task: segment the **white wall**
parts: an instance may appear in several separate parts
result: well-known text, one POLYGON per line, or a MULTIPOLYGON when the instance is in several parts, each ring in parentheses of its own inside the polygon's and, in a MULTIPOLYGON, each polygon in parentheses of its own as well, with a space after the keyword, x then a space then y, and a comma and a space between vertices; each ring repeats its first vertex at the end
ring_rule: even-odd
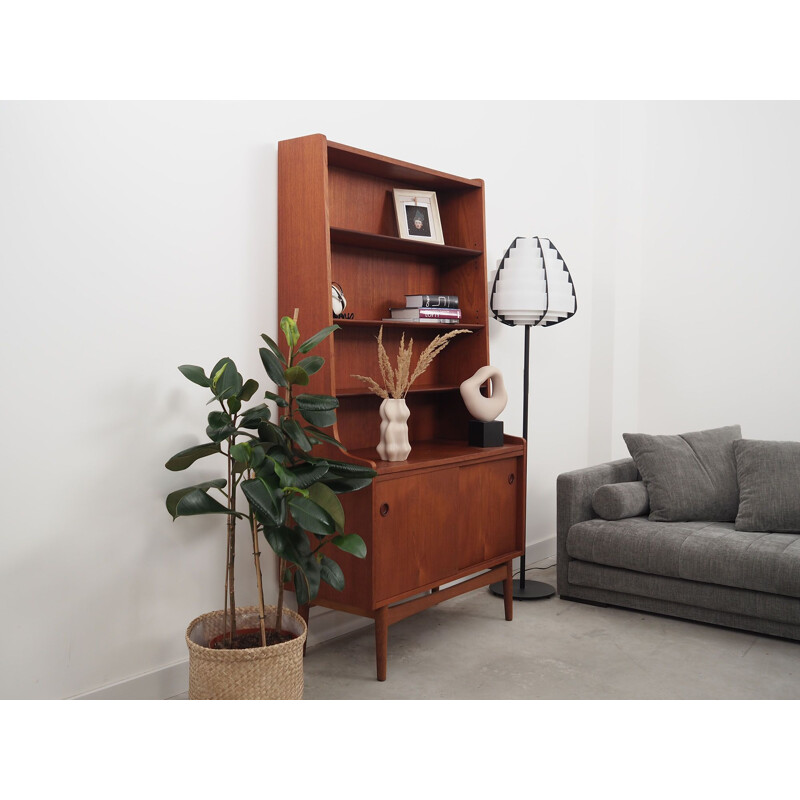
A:
MULTIPOLYGON (((224 534, 215 520, 185 519, 172 523, 162 501, 184 478, 162 468, 170 454, 200 441, 205 424, 203 391, 184 380, 175 368, 184 362, 210 366, 223 355, 234 357, 243 373, 266 384, 257 354, 260 333, 276 331, 276 144, 281 139, 317 132, 347 144, 486 181, 487 259, 491 268, 516 235, 548 235, 562 251, 576 284, 579 311, 567 324, 532 331, 528 543, 554 549, 555 479, 560 472, 624 455, 623 430, 670 433, 740 422, 747 437, 800 439, 796 353, 800 323, 795 312, 800 120, 797 104, 271 102, 267 103, 9 104, 0 105, 0 266, 2 270, 3 415, 6 433, 0 480, 5 518, 0 546, 0 598, 7 644, 0 665, 1 698, 55 698, 79 695, 142 675, 181 675, 186 654, 182 631, 194 616, 222 605, 224 534)), ((492 361, 505 372, 511 400, 503 417, 508 432, 521 433, 523 331, 491 322, 492 361)), ((251 571, 243 538, 239 558, 239 600, 252 600, 251 571)), ((314 619, 312 642, 339 629, 338 615, 314 619)), ((138 683, 158 697, 159 679, 138 683)), ((197 465, 197 479, 217 474, 197 465)))
POLYGON ((673 433, 739 423, 746 438, 800 440, 800 374, 798 362, 800 342, 798 221, 800 217, 800 103, 717 103, 650 104, 646 105, 644 239, 641 306, 639 428, 654 433, 673 433))
MULTIPOLYGON (((550 235, 566 257, 581 298, 592 296, 594 109, 589 103, 297 103, 5 104, 0 107, 0 262, 2 270, 3 415, 7 430, 0 479, 5 517, 0 548, 0 597, 7 645, 0 663, 0 697, 55 698, 75 696, 179 663, 187 657, 182 634, 191 618, 222 603, 224 534, 217 520, 169 520, 163 498, 185 478, 162 467, 169 455, 201 440, 207 411, 202 390, 185 381, 175 367, 192 362, 208 368, 223 355, 233 356, 242 372, 265 382, 257 353, 260 333, 276 331, 276 143, 281 139, 317 132, 343 143, 487 181, 488 260, 492 265, 515 235, 550 235)), ((586 462, 591 315, 587 301, 571 323, 534 334, 529 542, 552 537, 555 474, 586 462)), ((492 324, 493 361, 506 372, 512 400, 504 417, 508 432, 521 432, 522 331, 492 324)), ((250 564, 242 538, 238 600, 252 600, 250 564)), ((337 622, 321 618, 312 632, 318 637, 337 622)), ((192 474, 201 479, 217 472, 199 464, 192 474)))

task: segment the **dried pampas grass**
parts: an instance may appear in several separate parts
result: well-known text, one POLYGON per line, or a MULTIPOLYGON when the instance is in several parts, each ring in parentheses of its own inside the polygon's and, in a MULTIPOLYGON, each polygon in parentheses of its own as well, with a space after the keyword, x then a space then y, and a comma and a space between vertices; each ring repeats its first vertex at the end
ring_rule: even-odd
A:
POLYGON ((466 329, 457 329, 436 336, 420 355, 412 373, 411 368, 413 338, 405 345, 405 333, 401 337, 397 359, 397 367, 393 368, 382 341, 383 327, 382 325, 377 338, 378 346, 378 363, 383 387, 371 377, 356 375, 351 376, 363 381, 372 392, 385 399, 400 399, 404 398, 414 381, 425 372, 435 358, 456 335, 472 332, 466 329))

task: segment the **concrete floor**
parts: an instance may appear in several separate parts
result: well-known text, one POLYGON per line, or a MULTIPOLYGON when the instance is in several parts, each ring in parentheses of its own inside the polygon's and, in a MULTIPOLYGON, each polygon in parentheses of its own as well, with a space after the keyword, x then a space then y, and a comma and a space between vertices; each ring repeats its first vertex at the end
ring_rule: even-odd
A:
MULTIPOLYGON (((513 622, 504 621, 502 599, 481 588, 399 622, 389 628, 388 678, 384 683, 376 681, 373 626, 369 626, 346 636, 308 648, 305 664, 305 699, 525 699, 578 700, 601 699, 800 699, 800 643, 620 609, 596 607, 552 597, 542 601, 515 601, 513 622)), ((555 567, 529 574, 530 578, 555 584, 555 567)))

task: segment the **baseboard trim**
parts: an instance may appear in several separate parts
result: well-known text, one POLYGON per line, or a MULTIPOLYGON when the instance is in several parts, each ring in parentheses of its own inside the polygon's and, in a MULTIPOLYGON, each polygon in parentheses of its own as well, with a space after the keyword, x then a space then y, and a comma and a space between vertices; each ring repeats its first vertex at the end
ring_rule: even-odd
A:
MULTIPOLYGON (((188 689, 188 658, 167 666, 72 698, 87 700, 162 700, 186 693, 188 689)), ((346 635, 373 624, 371 619, 316 606, 311 612, 308 641, 308 647, 313 648, 333 639, 346 635)), ((552 537, 526 546, 526 567, 554 557, 556 552, 556 538, 552 537)))
POLYGON ((189 667, 188 658, 159 669, 86 693, 70 698, 77 700, 158 700, 170 698, 188 691, 188 683, 189 667))
POLYGON ((311 613, 307 645, 310 649, 336 638, 343 636, 365 627, 373 625, 372 619, 331 609, 327 609, 320 607, 315 607, 311 613))
MULTIPOLYGON (((557 551, 557 546, 556 537, 554 536, 526 546, 526 569, 530 566, 549 559, 555 559, 557 551)), ((519 563, 515 562, 515 569, 519 563)))
MULTIPOLYGON (((187 658, 178 662, 145 674, 139 675, 99 689, 69 698, 76 700, 162 700, 171 698, 188 692, 189 663, 187 658)), ((316 608, 312 610, 309 630, 308 647, 312 648, 325 642, 372 624, 372 620, 328 609, 316 608)))

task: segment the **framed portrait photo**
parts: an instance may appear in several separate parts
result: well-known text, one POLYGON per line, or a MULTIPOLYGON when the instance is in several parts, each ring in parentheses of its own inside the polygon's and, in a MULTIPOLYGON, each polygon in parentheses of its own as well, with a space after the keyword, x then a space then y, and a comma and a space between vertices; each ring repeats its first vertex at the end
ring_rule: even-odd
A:
POLYGON ((401 239, 424 241, 429 243, 444 244, 440 216, 435 192, 409 189, 395 189, 393 191, 399 234, 401 239))

